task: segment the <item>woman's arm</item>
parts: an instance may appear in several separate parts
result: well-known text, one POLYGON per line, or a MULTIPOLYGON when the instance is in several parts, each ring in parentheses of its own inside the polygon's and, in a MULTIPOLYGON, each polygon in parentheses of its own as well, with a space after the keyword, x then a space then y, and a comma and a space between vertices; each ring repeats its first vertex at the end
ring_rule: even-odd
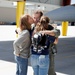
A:
POLYGON ((55 35, 54 31, 46 30, 38 32, 42 34, 42 35, 46 34, 47 35, 55 36, 55 35))
POLYGON ((40 31, 41 34, 45 34, 57 37, 60 35, 60 30, 58 29, 54 29, 52 30, 48 30, 40 31))

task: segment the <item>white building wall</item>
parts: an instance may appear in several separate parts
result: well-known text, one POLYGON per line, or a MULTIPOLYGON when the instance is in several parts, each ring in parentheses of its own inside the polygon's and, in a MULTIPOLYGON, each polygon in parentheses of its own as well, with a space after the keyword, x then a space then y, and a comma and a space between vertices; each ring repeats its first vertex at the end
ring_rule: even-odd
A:
POLYGON ((0 21, 9 22, 15 22, 16 18, 16 9, 14 8, 2 7, 0 7, 0 21))

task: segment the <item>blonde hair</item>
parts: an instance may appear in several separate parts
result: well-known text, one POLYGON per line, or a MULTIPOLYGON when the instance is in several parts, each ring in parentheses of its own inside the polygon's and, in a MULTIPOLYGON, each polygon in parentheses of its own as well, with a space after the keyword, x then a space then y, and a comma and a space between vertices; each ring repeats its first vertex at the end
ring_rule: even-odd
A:
POLYGON ((36 31, 38 32, 44 30, 44 28, 42 24, 41 23, 37 23, 36 27, 35 28, 36 31))
POLYGON ((46 30, 49 22, 51 20, 46 16, 42 16, 39 23, 37 23, 33 33, 34 34, 40 31, 46 30), (46 27, 45 28, 45 26, 46 26, 46 27))
POLYGON ((21 15, 20 22, 21 28, 23 25, 24 28, 22 30, 26 29, 29 30, 31 29, 31 25, 28 21, 30 16, 28 15, 23 15, 22 17, 21 15))
POLYGON ((38 31, 43 31, 44 29, 43 25, 39 22, 39 24, 38 22, 34 30, 33 34, 40 32, 38 31))

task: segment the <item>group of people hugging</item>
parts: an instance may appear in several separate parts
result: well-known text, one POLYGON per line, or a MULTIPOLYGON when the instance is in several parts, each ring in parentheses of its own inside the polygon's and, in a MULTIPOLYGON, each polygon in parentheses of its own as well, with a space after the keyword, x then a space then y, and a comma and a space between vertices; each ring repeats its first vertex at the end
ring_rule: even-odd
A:
POLYGON ((16 75, 27 75, 28 63, 28 57, 30 60, 30 62, 33 69, 33 73, 34 71, 33 75, 47 75, 48 73, 50 60, 49 56, 50 52, 50 45, 53 44, 57 44, 58 42, 58 37, 60 34, 60 30, 57 29, 51 25, 50 24, 50 19, 46 16, 44 16, 42 11, 38 10, 34 12, 32 16, 28 15, 29 14, 23 15, 21 16, 20 21, 19 29, 17 30, 16 31, 16 32, 19 36, 18 37, 13 43, 14 50, 15 60, 17 64, 16 67, 17 65, 16 70, 16 75))

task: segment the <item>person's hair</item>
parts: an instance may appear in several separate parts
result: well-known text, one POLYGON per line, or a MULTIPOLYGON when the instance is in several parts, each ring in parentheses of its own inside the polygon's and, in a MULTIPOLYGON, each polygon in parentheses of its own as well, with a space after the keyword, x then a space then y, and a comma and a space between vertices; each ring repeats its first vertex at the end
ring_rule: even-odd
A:
POLYGON ((24 30, 25 29, 30 30, 31 29, 31 25, 28 21, 30 16, 28 14, 26 15, 22 15, 20 21, 20 25, 25 27, 22 29, 24 30))
POLYGON ((44 27, 44 29, 48 29, 48 27, 50 20, 47 16, 42 16, 40 20, 40 22, 44 27))
POLYGON ((46 26, 46 28, 49 23, 50 19, 46 16, 42 16, 40 20, 41 21, 37 23, 35 28, 34 31, 34 32, 38 32, 44 30, 45 30, 45 26, 46 26))
POLYGON ((42 16, 40 20, 40 23, 43 24, 47 24, 51 21, 50 20, 47 16, 42 16))
POLYGON ((40 19, 43 15, 43 12, 40 10, 38 10, 33 13, 38 14, 40 14, 40 19))
POLYGON ((36 31, 38 32, 44 30, 44 29, 43 25, 39 22, 39 24, 38 22, 35 28, 36 31))
POLYGON ((40 32, 38 31, 43 31, 44 30, 44 26, 39 22, 38 22, 34 30, 33 34, 40 32))

